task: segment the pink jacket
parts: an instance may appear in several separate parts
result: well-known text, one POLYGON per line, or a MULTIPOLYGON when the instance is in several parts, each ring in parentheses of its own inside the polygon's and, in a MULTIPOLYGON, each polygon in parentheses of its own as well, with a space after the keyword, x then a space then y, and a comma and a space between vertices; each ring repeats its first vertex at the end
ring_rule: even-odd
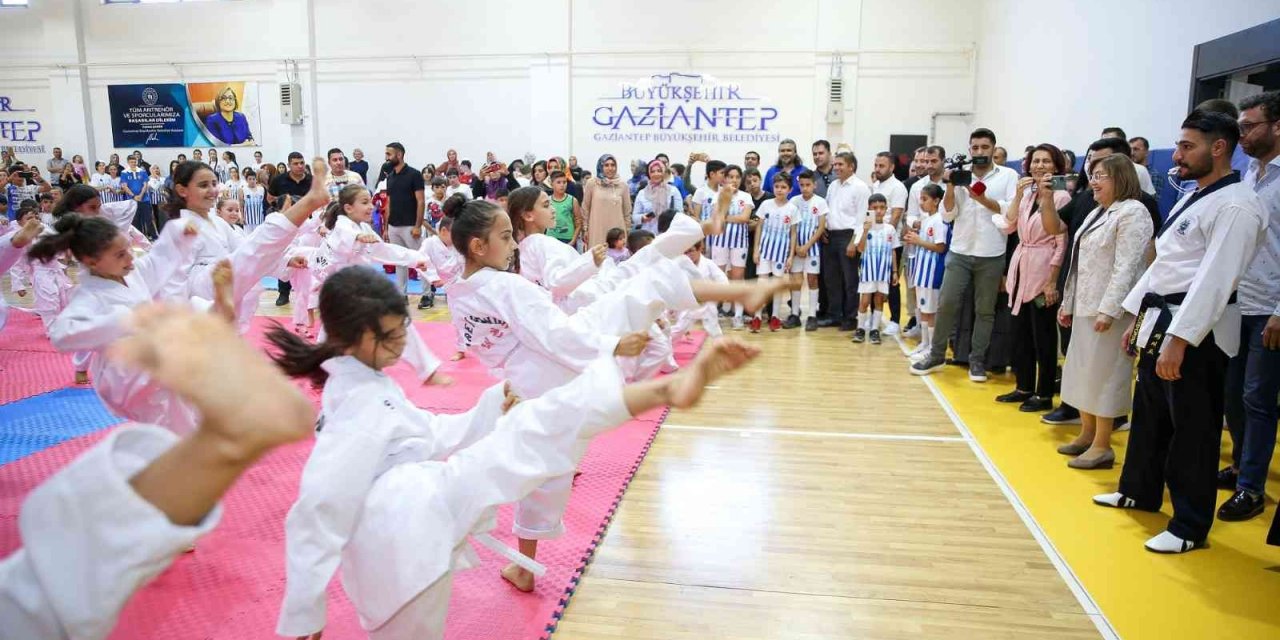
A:
MULTIPOLYGON (((1013 314, 1017 315, 1022 304, 1029 303, 1042 293, 1045 286, 1050 280, 1052 268, 1061 266, 1064 260, 1066 244, 1065 233, 1050 235, 1043 228, 1039 212, 1032 213, 1032 207, 1037 198, 1033 192, 1027 192, 1022 198, 1016 225, 1009 225, 1004 216, 995 216, 997 225, 1007 236, 1016 230, 1019 235, 1019 243, 1012 256, 1006 280, 1006 289, 1009 293, 1009 303, 1013 314)), ((1053 191, 1055 208, 1062 209, 1070 200, 1070 196, 1064 191, 1053 191)))

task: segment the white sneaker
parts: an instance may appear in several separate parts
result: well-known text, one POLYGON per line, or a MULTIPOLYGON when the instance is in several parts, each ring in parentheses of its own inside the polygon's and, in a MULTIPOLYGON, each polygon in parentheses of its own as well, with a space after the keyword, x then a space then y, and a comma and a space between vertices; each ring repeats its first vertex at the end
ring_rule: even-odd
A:
POLYGON ((732 320, 732 328, 736 330, 740 330, 744 328, 744 321, 742 316, 734 316, 732 320))
POLYGON ((1156 553, 1167 554, 1178 554, 1187 552, 1205 545, 1179 538, 1166 530, 1148 540, 1143 546, 1148 550, 1156 553))
POLYGON ((919 339, 921 335, 920 331, 919 326, 916 326, 902 333, 903 337, 914 339, 919 339))
POLYGON ((881 333, 887 336, 893 336, 898 334, 900 330, 900 324, 890 321, 885 324, 885 325, 881 333))
POLYGON ((926 349, 910 355, 909 359, 913 364, 922 361, 926 359, 930 356, 931 349, 926 349))

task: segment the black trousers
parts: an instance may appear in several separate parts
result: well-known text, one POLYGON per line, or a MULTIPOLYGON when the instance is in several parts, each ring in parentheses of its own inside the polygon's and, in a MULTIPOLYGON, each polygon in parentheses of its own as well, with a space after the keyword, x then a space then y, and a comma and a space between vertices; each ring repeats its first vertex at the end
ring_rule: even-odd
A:
MULTIPOLYGON (((890 311, 890 321, 896 323, 900 323, 901 297, 901 288, 905 286, 903 282, 904 278, 900 277, 897 286, 891 286, 889 290, 888 299, 888 303, 890 311)), ((900 276, 903 272, 903 247, 899 247, 894 250, 896 255, 896 259, 900 276)))
POLYGON ((1198 347, 1186 346, 1180 380, 1171 382, 1160 379, 1154 372, 1158 356, 1144 352, 1140 355, 1133 405, 1133 421, 1118 491, 1133 499, 1139 509, 1157 510, 1162 506, 1164 485, 1168 485, 1174 511, 1167 530, 1177 537, 1199 543, 1206 539, 1214 519, 1216 495, 1216 477, 1225 407, 1225 380, 1228 357, 1217 347, 1212 331, 1198 347))
POLYGON ((157 232, 153 216, 151 203, 140 201, 139 200, 133 221, 133 226, 144 235, 149 238, 156 238, 157 232))
MULTIPOLYGON (((818 303, 816 315, 819 319, 828 316, 828 306, 827 291, 825 287, 820 284, 819 289, 818 303)), ((827 262, 825 259, 820 261, 819 283, 825 283, 827 268, 827 262)), ((816 244, 822 248, 820 250, 822 255, 827 255, 829 242, 821 240, 816 244)))
POLYGON ((834 230, 828 232, 829 243, 822 254, 822 262, 825 267, 825 274, 822 281, 822 288, 827 292, 829 317, 836 322, 852 321, 856 316, 858 308, 858 259, 847 257, 846 252, 854 237, 854 230, 834 230))
POLYGON ((1016 385, 1018 390, 1034 392, 1037 397, 1050 398, 1054 396, 1058 348, 1058 336, 1056 319, 1058 304, 1041 308, 1033 302, 1026 302, 1020 306, 1018 314, 1013 316, 1014 330, 1014 344, 1012 364, 1016 370, 1016 385))

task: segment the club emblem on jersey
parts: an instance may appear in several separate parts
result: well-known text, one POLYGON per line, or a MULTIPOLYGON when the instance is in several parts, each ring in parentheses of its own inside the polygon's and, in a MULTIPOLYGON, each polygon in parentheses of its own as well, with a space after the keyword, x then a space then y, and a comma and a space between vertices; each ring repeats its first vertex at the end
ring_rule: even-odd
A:
POLYGON ((930 238, 934 237, 934 232, 933 228, 929 228, 926 233, 926 235, 930 238))
POLYGON ((1190 219, 1182 219, 1179 223, 1176 230, 1179 235, 1186 235, 1186 233, 1190 227, 1192 222, 1190 219))
POLYGON ((815 215, 819 214, 818 213, 818 208, 815 206, 813 206, 812 209, 812 213, 815 215))

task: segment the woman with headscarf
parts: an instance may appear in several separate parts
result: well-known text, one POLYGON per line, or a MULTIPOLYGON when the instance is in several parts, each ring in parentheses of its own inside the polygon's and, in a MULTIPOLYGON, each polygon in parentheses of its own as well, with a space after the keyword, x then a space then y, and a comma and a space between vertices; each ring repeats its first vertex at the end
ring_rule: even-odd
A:
POLYGON ((614 228, 628 229, 632 206, 628 185, 618 178, 618 166, 615 157, 610 154, 603 154, 598 161, 596 174, 586 182, 583 207, 586 224, 585 234, 587 247, 606 243, 609 231, 614 228))
POLYGON ((647 165, 648 182, 637 194, 632 213, 632 221, 636 228, 649 231, 656 236, 658 232, 658 216, 670 209, 678 213, 683 212, 683 198, 678 189, 667 181, 668 175, 666 164, 659 159, 655 159, 647 165))
POLYGON ((640 159, 636 159, 631 161, 631 168, 632 176, 628 183, 631 198, 634 201, 639 191, 648 182, 645 174, 646 162, 640 159))

